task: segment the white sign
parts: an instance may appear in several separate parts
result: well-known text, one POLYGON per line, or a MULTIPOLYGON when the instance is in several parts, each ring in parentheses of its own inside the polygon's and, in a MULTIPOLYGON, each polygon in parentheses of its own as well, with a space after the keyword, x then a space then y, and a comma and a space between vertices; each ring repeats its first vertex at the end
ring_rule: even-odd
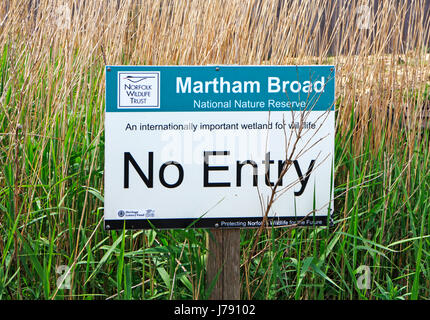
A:
POLYGON ((333 206, 334 100, 334 68, 330 66, 276 67, 150 67, 110 66, 106 78, 105 157, 105 228, 113 229, 136 228, 235 227, 258 227, 267 213, 269 225, 284 226, 299 223, 303 225, 325 225, 333 206))

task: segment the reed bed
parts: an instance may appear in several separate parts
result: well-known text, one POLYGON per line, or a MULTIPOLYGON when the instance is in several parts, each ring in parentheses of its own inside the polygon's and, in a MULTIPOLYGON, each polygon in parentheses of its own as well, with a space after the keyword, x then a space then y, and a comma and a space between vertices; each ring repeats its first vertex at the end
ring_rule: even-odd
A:
POLYGON ((104 102, 104 65, 203 65, 208 64, 273 65, 334 64, 336 68, 336 142, 334 227, 267 229, 259 239, 253 259, 248 260, 250 244, 255 238, 255 230, 242 230, 242 299, 430 299, 430 154, 429 150, 430 80, 430 22, 428 1, 376 1, 367 6, 360 1, 315 0, 285 1, 155 0, 151 1, 3 0, 0 4, 0 299, 207 299, 211 289, 205 282, 208 230, 155 230, 108 232, 103 230, 104 102), (370 268, 370 288, 361 288, 357 281, 361 265, 370 268), (63 265, 72 269, 59 288, 64 272, 63 265))

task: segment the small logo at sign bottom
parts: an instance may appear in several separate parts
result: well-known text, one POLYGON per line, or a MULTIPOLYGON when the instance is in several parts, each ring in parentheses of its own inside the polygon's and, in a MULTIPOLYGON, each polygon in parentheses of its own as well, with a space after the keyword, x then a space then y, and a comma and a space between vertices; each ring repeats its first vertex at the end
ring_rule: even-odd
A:
POLYGON ((147 209, 145 213, 145 216, 148 217, 154 217, 155 215, 155 210, 151 209, 147 209))

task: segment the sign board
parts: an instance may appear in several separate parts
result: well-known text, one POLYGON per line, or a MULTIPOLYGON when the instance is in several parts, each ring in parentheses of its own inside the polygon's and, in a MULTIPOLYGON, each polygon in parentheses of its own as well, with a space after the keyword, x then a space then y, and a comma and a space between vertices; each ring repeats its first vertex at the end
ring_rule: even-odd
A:
POLYGON ((272 226, 287 226, 298 222, 302 225, 326 225, 333 206, 333 170, 335 119, 334 112, 335 70, 333 66, 106 66, 105 161, 105 204, 104 213, 106 229, 138 228, 235 227, 259 227, 269 202, 268 221, 272 226))

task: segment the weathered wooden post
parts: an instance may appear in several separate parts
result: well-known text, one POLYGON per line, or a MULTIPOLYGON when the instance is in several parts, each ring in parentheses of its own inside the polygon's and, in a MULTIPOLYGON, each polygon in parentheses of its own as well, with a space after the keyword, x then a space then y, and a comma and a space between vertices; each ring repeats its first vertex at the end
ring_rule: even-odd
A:
POLYGON ((209 251, 207 263, 207 286, 210 287, 214 280, 218 276, 210 296, 211 300, 240 300, 240 229, 211 229, 209 236, 209 251))

